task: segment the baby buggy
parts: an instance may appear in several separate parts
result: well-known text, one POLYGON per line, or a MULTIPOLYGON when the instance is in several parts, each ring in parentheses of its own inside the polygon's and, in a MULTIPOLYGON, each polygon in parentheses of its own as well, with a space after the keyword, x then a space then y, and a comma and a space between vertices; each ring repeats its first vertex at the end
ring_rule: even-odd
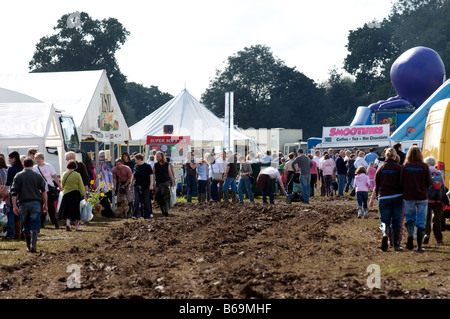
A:
POLYGON ((299 181, 300 174, 293 174, 289 182, 288 180, 287 186, 287 188, 289 192, 289 186, 292 182, 292 192, 288 193, 286 197, 286 202, 287 204, 291 204, 293 202, 302 202, 303 200, 303 196, 300 184, 300 179, 299 181))

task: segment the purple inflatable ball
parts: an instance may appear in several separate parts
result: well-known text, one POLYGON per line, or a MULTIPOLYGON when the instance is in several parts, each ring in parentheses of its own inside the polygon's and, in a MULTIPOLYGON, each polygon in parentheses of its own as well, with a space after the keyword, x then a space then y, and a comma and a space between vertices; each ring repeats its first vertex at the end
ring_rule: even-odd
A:
POLYGON ((442 85, 445 79, 445 67, 442 60, 436 51, 426 47, 415 47, 404 52, 393 64, 390 71, 391 81, 398 95, 410 101, 413 106, 418 107, 442 85))

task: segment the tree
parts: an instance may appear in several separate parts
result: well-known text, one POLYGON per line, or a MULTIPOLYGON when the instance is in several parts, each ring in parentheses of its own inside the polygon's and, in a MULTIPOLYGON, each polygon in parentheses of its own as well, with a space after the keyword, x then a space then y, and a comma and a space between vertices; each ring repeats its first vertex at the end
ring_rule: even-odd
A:
POLYGON ((216 70, 215 76, 210 82, 209 86, 202 96, 202 102, 210 107, 219 115, 224 115, 225 92, 234 92, 235 123, 243 128, 253 127, 257 128, 266 127, 303 128, 305 136, 317 134, 321 131, 320 123, 321 115, 317 110, 323 106, 323 99, 321 90, 317 87, 313 81, 294 68, 286 66, 284 62, 274 56, 269 47, 262 45, 255 45, 245 48, 228 58, 224 70, 216 70))
POLYGON ((390 82, 390 69, 395 60, 405 51, 416 46, 425 46, 433 49, 441 56, 449 75, 450 69, 450 18, 450 1, 434 0, 399 0, 393 5, 390 15, 379 24, 367 24, 349 33, 347 47, 350 52, 346 58, 344 64, 344 69, 356 77, 356 90, 361 95, 367 95, 372 102, 392 96, 395 91, 390 82))
POLYGON ((133 82, 126 83, 127 93, 125 100, 125 104, 131 108, 134 112, 134 119, 131 119, 128 125, 132 125, 142 119, 173 98, 171 94, 165 92, 161 92, 157 86, 144 87, 144 85, 133 82))
MULTIPOLYGON (((121 72, 115 57, 115 53, 125 42, 129 33, 117 19, 111 18, 100 20, 94 20, 86 12, 81 12, 79 16, 79 24, 75 25, 71 23, 72 16, 68 14, 63 15, 57 22, 54 35, 42 37, 36 46, 36 50, 29 64, 30 72, 84 71, 82 70, 94 70, 105 69, 120 106, 121 106, 126 94, 126 76, 121 72)), ((126 119, 127 113, 122 110, 126 119)))

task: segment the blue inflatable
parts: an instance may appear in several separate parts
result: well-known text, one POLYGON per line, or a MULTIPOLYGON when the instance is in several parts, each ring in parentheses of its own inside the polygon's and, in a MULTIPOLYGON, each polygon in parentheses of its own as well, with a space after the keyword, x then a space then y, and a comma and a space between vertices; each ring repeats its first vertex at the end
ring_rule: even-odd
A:
POLYGON ((398 95, 385 100, 381 100, 368 106, 366 111, 362 111, 359 106, 355 117, 351 125, 367 125, 370 121, 372 111, 380 110, 399 109, 411 106, 416 108, 423 104, 445 81, 445 67, 443 62, 439 55, 432 49, 424 47, 415 47, 404 52, 393 64, 390 71, 391 81, 398 95))

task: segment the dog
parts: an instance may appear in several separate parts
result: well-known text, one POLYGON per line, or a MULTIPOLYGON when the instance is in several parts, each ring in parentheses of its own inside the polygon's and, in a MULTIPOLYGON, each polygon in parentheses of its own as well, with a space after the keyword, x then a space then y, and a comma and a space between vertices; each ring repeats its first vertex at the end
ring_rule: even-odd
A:
POLYGON ((114 213, 114 217, 117 218, 123 218, 127 217, 127 214, 130 208, 128 204, 128 201, 125 193, 119 193, 118 196, 120 196, 120 205, 115 209, 114 213))
POLYGON ((339 186, 337 181, 334 179, 333 178, 332 185, 332 194, 331 194, 332 196, 334 192, 334 195, 337 195, 338 189, 339 186))

